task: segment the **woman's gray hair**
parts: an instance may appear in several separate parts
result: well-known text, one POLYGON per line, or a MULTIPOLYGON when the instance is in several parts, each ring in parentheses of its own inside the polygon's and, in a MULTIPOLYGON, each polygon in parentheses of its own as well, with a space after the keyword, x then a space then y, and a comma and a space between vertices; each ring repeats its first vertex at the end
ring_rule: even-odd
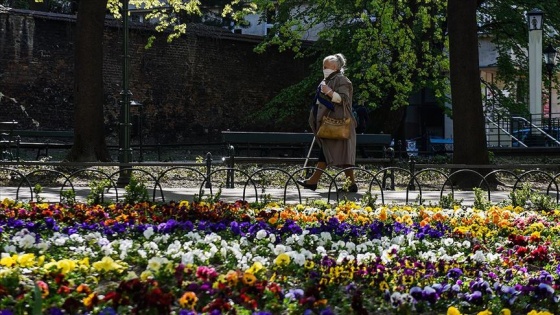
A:
POLYGON ((338 54, 330 55, 328 56, 323 59, 323 64, 328 61, 335 64, 338 70, 340 70, 341 73, 344 73, 346 63, 346 59, 344 55, 340 53, 336 53, 338 54))

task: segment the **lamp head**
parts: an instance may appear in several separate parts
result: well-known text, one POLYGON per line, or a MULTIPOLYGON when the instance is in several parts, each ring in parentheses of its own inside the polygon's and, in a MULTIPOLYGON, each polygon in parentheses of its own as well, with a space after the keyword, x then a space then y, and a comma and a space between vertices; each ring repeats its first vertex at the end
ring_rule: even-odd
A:
POLYGON ((542 30, 543 28, 543 22, 544 12, 536 8, 534 9, 533 9, 527 13, 527 20, 529 31, 542 30))
POLYGON ((556 64, 557 51, 550 43, 543 51, 543 52, 545 63, 547 66, 554 67, 556 64))

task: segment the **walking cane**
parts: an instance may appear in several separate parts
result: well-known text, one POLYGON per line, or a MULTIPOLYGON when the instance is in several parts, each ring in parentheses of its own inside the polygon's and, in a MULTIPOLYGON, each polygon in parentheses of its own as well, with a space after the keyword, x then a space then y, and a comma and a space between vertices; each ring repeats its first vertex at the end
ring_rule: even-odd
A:
MULTIPOLYGON (((314 136, 309 150, 303 167, 304 169, 306 168, 312 151, 315 143, 316 137, 314 136)), ((309 170, 306 170, 306 177, 307 177, 309 170)))

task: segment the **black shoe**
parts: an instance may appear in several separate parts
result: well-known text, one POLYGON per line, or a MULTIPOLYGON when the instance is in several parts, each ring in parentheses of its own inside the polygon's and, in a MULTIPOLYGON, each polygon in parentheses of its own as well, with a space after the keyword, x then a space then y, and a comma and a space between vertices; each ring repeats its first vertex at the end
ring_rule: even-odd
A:
POLYGON ((358 188, 356 184, 355 183, 345 188, 339 188, 338 191, 340 193, 350 192, 351 193, 356 193, 358 192, 358 188))
POLYGON ((311 189, 309 190, 315 191, 317 188, 317 184, 308 184, 304 181, 300 180, 296 180, 297 184, 298 184, 306 189, 311 189))

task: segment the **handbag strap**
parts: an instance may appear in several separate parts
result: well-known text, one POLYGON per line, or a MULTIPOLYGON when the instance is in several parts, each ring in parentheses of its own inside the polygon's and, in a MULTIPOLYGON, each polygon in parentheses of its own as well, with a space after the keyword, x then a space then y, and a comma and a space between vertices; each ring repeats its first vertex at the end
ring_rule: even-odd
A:
MULTIPOLYGON (((340 105, 343 106, 343 117, 341 118, 345 119, 347 118, 346 114, 347 110, 345 105, 344 104, 340 105)), ((326 116, 330 118, 330 116, 329 116, 331 112, 331 110, 328 111, 326 116)))

